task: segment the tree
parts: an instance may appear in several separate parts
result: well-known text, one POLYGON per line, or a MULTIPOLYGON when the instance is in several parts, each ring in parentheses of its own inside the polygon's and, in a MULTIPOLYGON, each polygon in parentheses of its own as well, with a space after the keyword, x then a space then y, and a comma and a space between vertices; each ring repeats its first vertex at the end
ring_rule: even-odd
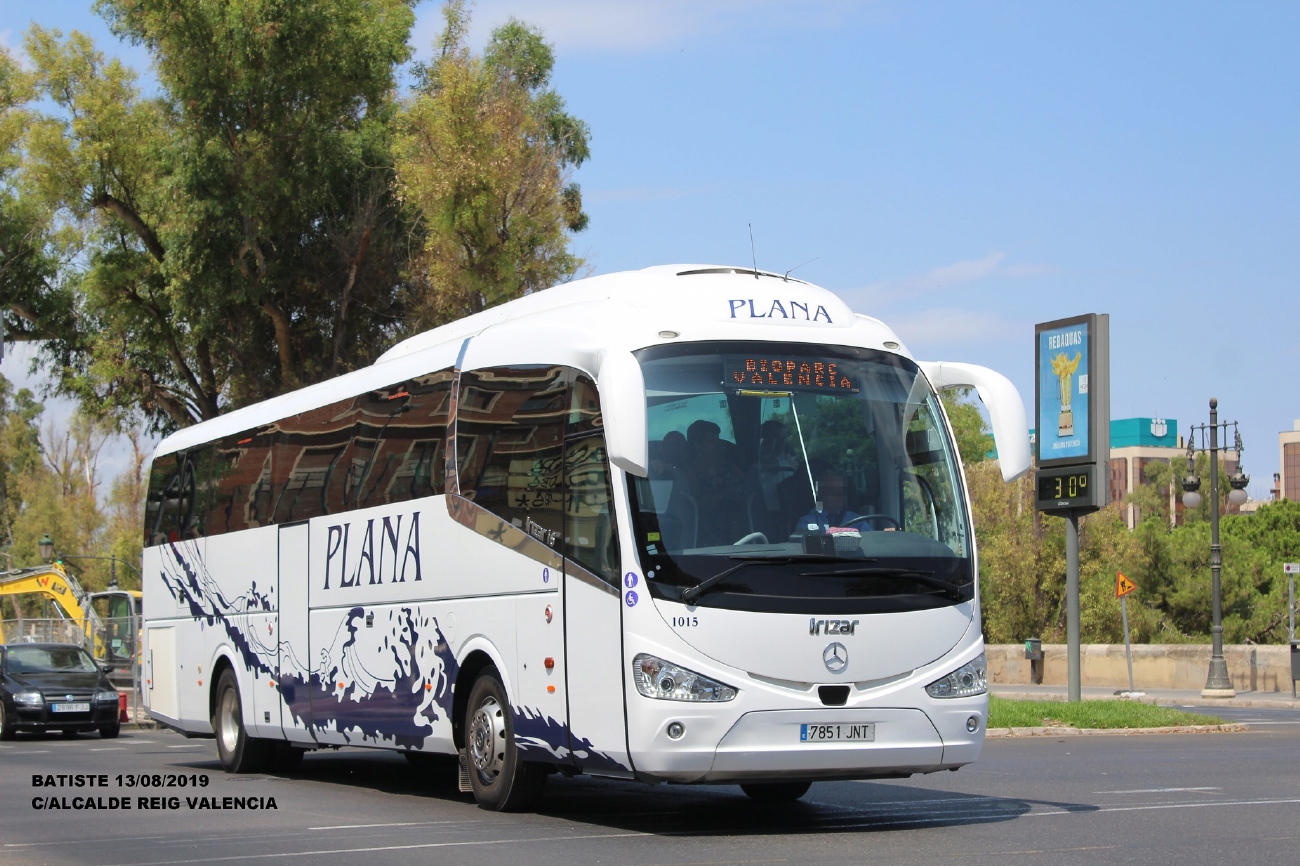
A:
POLYGON ((984 418, 979 409, 971 399, 972 388, 954 388, 941 391, 940 396, 952 427, 958 449, 963 463, 968 466, 986 460, 989 453, 993 450, 994 442, 984 418))
POLYGON ((130 70, 98 53, 86 37, 33 28, 26 39, 36 91, 61 109, 31 122, 20 186, 74 238, 79 255, 44 296, 49 311, 34 310, 26 335, 55 337, 46 346, 45 362, 58 377, 58 388, 90 407, 126 415, 141 410, 156 429, 173 429, 370 362, 397 330, 405 288, 401 271, 408 228, 392 191, 391 128, 395 113, 394 68, 408 57, 406 39, 414 18, 407 0, 234 0, 102 0, 96 5, 116 33, 150 49, 161 86, 157 97, 141 98, 130 70))
POLYGON ((572 278, 583 262, 568 251, 568 233, 582 230, 587 223, 578 186, 568 181, 568 172, 589 158, 587 125, 565 112, 563 100, 548 85, 555 58, 539 31, 514 19, 494 32, 483 57, 473 57, 463 42, 469 19, 462 0, 454 0, 444 7, 445 27, 437 45, 439 54, 430 66, 417 70, 419 82, 414 98, 404 106, 396 169, 403 197, 418 215, 425 240, 413 263, 414 285, 407 330, 422 330, 572 278))

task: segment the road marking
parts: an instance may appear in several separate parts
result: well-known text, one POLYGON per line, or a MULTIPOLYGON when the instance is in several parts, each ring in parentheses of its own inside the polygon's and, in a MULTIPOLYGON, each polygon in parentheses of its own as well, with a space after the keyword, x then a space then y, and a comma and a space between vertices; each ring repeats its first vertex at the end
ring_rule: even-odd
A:
POLYGON ((1223 789, 1219 787, 1206 787, 1173 787, 1119 790, 1092 792, 1095 795, 1128 794, 1153 793, 1190 792, 1218 791, 1223 789))
MULTIPOLYGON (((69 839, 65 838, 57 841, 32 842, 16 843, 5 843, 0 847, 7 848, 19 848, 58 845, 67 845, 74 844, 79 846, 84 844, 82 839, 69 839)), ((162 836, 147 836, 143 837, 133 836, 130 841, 141 841, 166 838, 162 836)))
POLYGON ((360 829, 394 827, 425 826, 470 823, 482 823, 479 821, 439 821, 435 822, 406 822, 362 824, 338 825, 310 827, 306 830, 314 831, 351 829, 360 829))
POLYGON ((1107 806, 1099 807, 1096 811, 1105 812, 1117 812, 1158 810, 1188 808, 1237 806, 1295 804, 1300 803, 1300 798, 1243 800, 1233 801, 1213 801, 1125 806, 1107 806))
POLYGON ((177 745, 168 745, 167 748, 172 749, 178 749, 201 748, 205 747, 204 744, 181 744, 177 745))
POLYGON ((101 747, 97 748, 90 748, 86 751, 93 752, 114 751, 125 750, 125 747, 101 747))
POLYGON ((339 849, 236 855, 197 859, 156 861, 149 863, 134 861, 116 866, 164 866, 235 861, 297 857, 316 857, 328 855, 351 855, 361 853, 439 848, 515 844, 525 845, 551 841, 564 842, 583 840, 637 837, 645 837, 653 834, 638 832, 543 837, 524 837, 513 839, 443 842, 344 849, 339 849))

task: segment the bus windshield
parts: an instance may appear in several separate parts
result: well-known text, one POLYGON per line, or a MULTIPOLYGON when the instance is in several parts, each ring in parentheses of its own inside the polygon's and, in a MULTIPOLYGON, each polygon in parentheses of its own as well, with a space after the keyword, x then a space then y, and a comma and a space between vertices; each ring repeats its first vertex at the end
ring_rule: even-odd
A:
POLYGON ((628 479, 640 558, 652 595, 673 601, 733 609, 816 613, 889 612, 951 605, 973 598, 971 543, 959 468, 936 395, 913 362, 895 354, 853 347, 715 342, 655 347, 638 352, 647 390, 649 477, 628 479))

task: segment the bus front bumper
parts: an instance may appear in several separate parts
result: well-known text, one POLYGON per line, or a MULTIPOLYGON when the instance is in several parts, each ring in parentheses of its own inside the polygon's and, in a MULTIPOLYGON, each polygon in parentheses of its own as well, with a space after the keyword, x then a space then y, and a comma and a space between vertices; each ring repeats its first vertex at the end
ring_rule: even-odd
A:
POLYGON ((698 783, 903 777, 961 766, 977 758, 984 736, 982 714, 976 731, 968 732, 964 725, 971 712, 964 707, 957 713, 942 713, 936 721, 918 708, 825 708, 753 711, 742 714, 718 740, 708 735, 709 723, 705 719, 683 720, 684 733, 674 740, 667 735, 667 725, 655 738, 657 747, 633 756, 638 776, 648 781, 698 783), (821 742, 805 736, 805 725, 833 725, 843 729, 871 726, 871 739, 821 742), (700 736, 692 738, 692 726, 700 730, 700 736))

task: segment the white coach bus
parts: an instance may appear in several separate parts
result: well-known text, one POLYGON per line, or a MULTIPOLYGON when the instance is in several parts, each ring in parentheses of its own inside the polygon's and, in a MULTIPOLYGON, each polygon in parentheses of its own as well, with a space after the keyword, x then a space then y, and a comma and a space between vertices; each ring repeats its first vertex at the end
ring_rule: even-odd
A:
POLYGON ((1024 407, 1011 382, 984 367, 914 361, 892 331, 820 287, 774 274, 727 267, 665 266, 580 280, 540 292, 408 339, 367 368, 181 430, 161 442, 151 467, 144 556, 144 699, 154 719, 189 736, 214 737, 222 763, 231 773, 294 764, 305 750, 346 745, 403 750, 417 764, 422 755, 460 756, 461 784, 487 809, 522 809, 536 800, 549 773, 588 774, 658 783, 734 783, 759 800, 797 799, 817 780, 895 777, 955 769, 978 758, 988 709, 974 537, 961 468, 937 389, 975 386, 989 411, 1004 477, 1015 478, 1030 464, 1024 407))

